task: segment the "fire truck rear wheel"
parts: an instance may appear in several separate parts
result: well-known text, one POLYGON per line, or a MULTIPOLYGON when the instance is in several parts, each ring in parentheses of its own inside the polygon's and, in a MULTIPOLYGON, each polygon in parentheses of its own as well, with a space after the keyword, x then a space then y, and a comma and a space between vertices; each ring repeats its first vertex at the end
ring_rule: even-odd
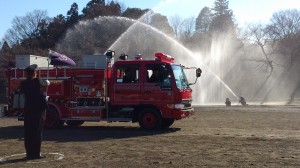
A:
POLYGON ((59 128, 63 127, 64 123, 64 121, 62 120, 60 120, 60 116, 58 111, 55 107, 51 106, 49 106, 46 112, 46 117, 45 124, 44 124, 46 128, 59 128))
POLYGON ((76 120, 72 120, 70 121, 66 121, 66 124, 71 127, 75 127, 80 126, 84 123, 84 121, 76 120))
POLYGON ((141 111, 139 115, 139 123, 140 127, 146 130, 157 130, 161 128, 162 118, 158 111, 156 109, 150 108, 146 108, 141 111))
POLYGON ((175 120, 173 119, 163 119, 162 122, 162 128, 168 128, 173 124, 175 120))

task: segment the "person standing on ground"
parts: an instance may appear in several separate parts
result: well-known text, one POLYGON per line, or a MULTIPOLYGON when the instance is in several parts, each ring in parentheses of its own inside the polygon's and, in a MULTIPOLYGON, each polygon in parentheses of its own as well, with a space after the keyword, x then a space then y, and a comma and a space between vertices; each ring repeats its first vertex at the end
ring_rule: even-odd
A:
POLYGON ((228 98, 226 98, 225 102, 226 106, 231 106, 231 100, 228 98))
POLYGON ((239 102, 244 106, 248 105, 245 100, 245 98, 241 97, 240 98, 239 102))
POLYGON ((42 138, 42 134, 44 125, 45 115, 47 106, 47 102, 44 94, 42 88, 44 86, 49 86, 50 82, 47 80, 42 80, 37 77, 37 73, 36 71, 37 67, 36 63, 25 68, 26 76, 26 80, 22 81, 20 85, 20 91, 24 94, 25 98, 24 111, 24 141, 26 152, 26 159, 38 159, 44 157, 40 154, 42 138))

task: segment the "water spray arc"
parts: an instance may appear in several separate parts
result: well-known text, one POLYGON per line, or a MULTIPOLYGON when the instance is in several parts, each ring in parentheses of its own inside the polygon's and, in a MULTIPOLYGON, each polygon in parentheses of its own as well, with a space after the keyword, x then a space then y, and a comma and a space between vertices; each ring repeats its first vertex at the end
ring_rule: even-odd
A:
MULTIPOLYGON (((152 11, 150 11, 137 20, 139 21, 123 17, 108 16, 95 18, 94 20, 81 21, 72 29, 68 31, 65 38, 57 47, 63 50, 69 50, 70 55, 100 54, 100 51, 112 50, 116 51, 116 55, 126 53, 129 57, 139 53, 150 56, 157 52, 163 52, 176 58, 175 62, 190 66, 199 67, 204 71, 202 78, 194 87, 192 85, 194 101, 195 104, 212 104, 223 102, 225 99, 224 95, 232 95, 231 97, 238 98, 234 91, 228 85, 218 73, 205 63, 201 57, 207 55, 194 53, 181 44, 173 38, 165 33, 143 22, 145 20, 149 19, 152 11), (103 42, 104 41, 111 46, 105 49, 98 47, 98 44, 103 42), (221 91, 222 94, 215 97, 216 92, 221 91), (213 81, 218 84, 209 85, 213 81), (207 80, 204 76, 210 76, 207 80), (73 49, 77 47, 77 51, 73 49)), ((166 0, 164 4, 174 1, 166 0)))
MULTIPOLYGON (((200 64, 202 68, 204 68, 218 80, 238 101, 239 99, 239 98, 227 84, 214 72, 207 66, 201 62, 197 61, 197 56, 188 49, 181 44, 179 42, 167 35, 163 32, 157 29, 156 28, 144 23, 137 20, 130 20, 133 22, 132 26, 131 26, 123 33, 121 35, 109 48, 109 49, 118 50, 119 46, 118 48, 117 46, 120 41, 121 44, 122 39, 125 38, 126 34, 128 34, 132 31, 133 31, 136 26, 142 26, 146 28, 146 29, 150 29, 156 33, 157 33, 162 36, 170 42, 181 48, 188 56, 192 57, 192 59, 196 61, 200 64)), ((123 20, 123 19, 128 20, 127 18, 119 17, 117 17, 118 19, 123 20)))
MULTIPOLYGON (((115 43, 117 43, 123 36, 126 32, 130 32, 137 24, 141 23, 142 20, 147 20, 146 18, 151 16, 151 13, 156 11, 165 6, 172 3, 173 2, 178 1, 176 0, 162 0, 158 5, 154 7, 149 11, 142 15, 139 19, 135 20, 131 19, 133 22, 133 24, 132 25, 128 27, 128 29, 121 34, 117 40, 115 40, 115 41, 108 49, 115 45, 115 43)), ((128 18, 123 18, 126 19, 128 18)))
MULTIPOLYGON (((130 60, 136 54, 143 54, 144 59, 148 59, 147 56, 152 56, 157 52, 162 52, 175 57, 175 62, 184 64, 190 67, 194 66, 202 68, 203 72, 202 76, 196 85, 192 86, 194 102, 196 104, 224 104, 226 98, 239 100, 241 96, 245 97, 251 104, 264 103, 283 102, 289 99, 292 93, 299 93, 298 85, 299 77, 296 67, 293 71, 287 72, 283 69, 274 69, 274 73, 268 82, 264 85, 265 72, 257 70, 258 62, 251 62, 248 60, 260 60, 261 55, 261 50, 257 45, 250 43, 246 43, 240 39, 234 34, 227 33, 202 35, 196 34, 191 40, 188 48, 176 40, 171 34, 165 33, 164 28, 155 28, 146 23, 156 24, 158 20, 150 20, 152 15, 156 15, 152 11, 159 12, 160 8, 163 9, 171 6, 173 2, 179 2, 179 0, 161 0, 159 4, 140 18, 138 21, 127 18, 117 17, 101 17, 90 20, 81 21, 72 28, 68 30, 64 39, 56 46, 58 50, 63 50, 70 55, 78 58, 83 55, 100 54, 109 49, 116 51, 116 56, 124 53, 128 55, 130 60)), ((279 60, 279 55, 273 55, 279 60)))

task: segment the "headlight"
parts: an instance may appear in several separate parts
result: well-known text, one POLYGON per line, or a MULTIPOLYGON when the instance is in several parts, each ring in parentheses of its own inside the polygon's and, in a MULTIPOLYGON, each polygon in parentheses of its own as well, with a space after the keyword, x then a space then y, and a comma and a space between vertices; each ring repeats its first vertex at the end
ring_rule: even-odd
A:
POLYGON ((174 104, 174 108, 177 109, 183 109, 185 107, 184 104, 174 104))
POLYGON ((170 109, 184 109, 185 107, 185 105, 183 104, 167 104, 167 107, 170 109))

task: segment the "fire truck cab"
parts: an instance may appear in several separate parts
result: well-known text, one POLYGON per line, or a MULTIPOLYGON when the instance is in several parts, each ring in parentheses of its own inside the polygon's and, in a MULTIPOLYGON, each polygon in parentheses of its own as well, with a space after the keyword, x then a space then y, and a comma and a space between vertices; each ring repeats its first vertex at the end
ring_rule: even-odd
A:
MULTIPOLYGON (((103 69, 83 68, 69 68, 65 67, 61 68, 55 67, 38 69, 38 77, 50 80, 51 84, 47 90, 49 108, 47 109, 45 126, 51 128, 60 127, 65 123, 71 126, 78 126, 82 124, 86 121, 129 122, 138 122, 141 127, 147 130, 151 130, 169 127, 177 120, 191 116, 194 112, 192 105, 192 90, 183 70, 186 67, 174 63, 174 58, 162 53, 156 53, 154 60, 145 60, 139 55, 132 60, 125 60, 129 56, 123 55, 120 56, 121 61, 117 61, 112 65, 111 61, 115 52, 110 51, 106 53, 107 59, 107 67, 103 69)), ((8 109, 5 113, 6 116, 15 116, 22 120, 23 112, 23 94, 18 92, 18 87, 20 82, 24 79, 24 69, 11 69, 5 72, 8 82, 8 94, 9 100, 8 105, 8 109)), ((196 68, 196 77, 200 77, 201 73, 201 68, 196 68)))

